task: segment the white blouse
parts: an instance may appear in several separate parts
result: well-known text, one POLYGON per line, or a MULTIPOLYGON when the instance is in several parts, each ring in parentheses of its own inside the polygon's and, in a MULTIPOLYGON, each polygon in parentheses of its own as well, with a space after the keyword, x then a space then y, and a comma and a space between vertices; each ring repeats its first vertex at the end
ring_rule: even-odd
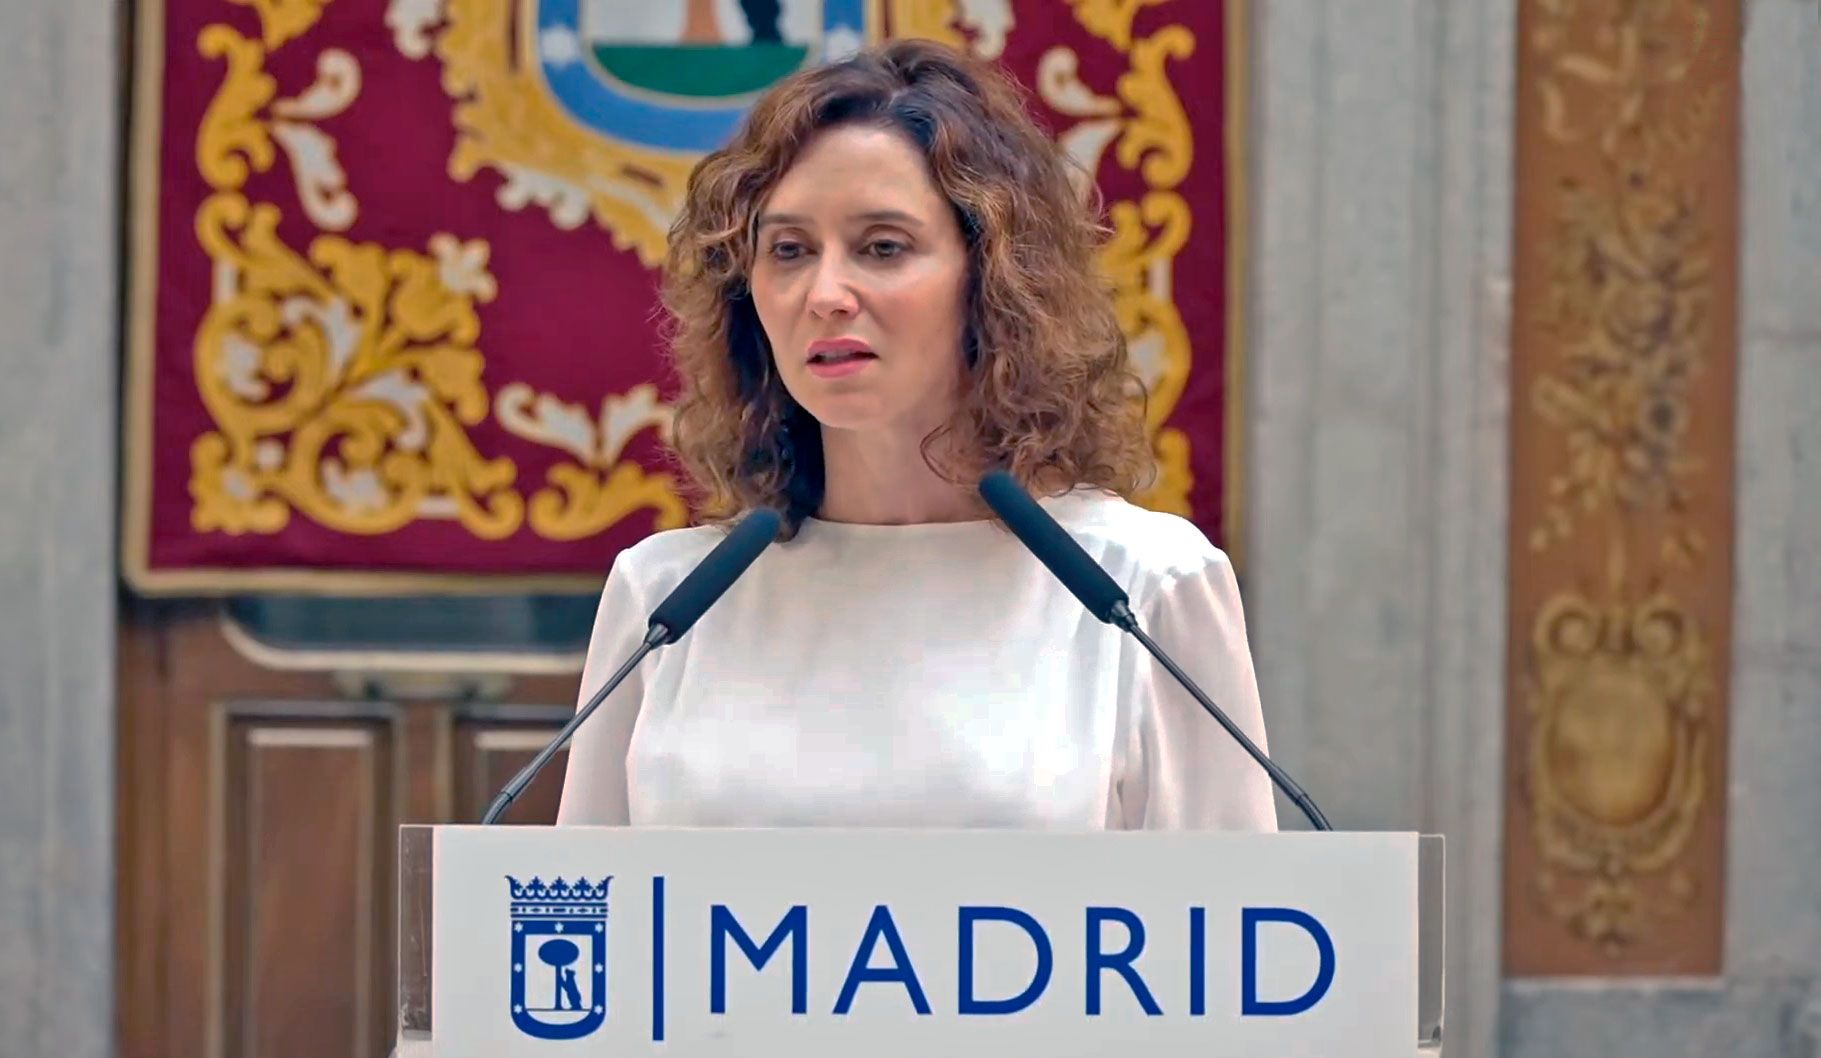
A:
MULTIPOLYGON (((683 639, 652 654, 575 734, 557 822, 567 825, 990 827, 1034 829, 1171 828, 1277 829, 1272 787, 1262 770, 1132 637, 1093 618, 1011 534, 991 521, 888 526, 808 520, 792 542, 772 545, 683 639)), ((1229 561, 1193 524, 1095 490, 1040 501, 1124 587, 1143 626, 1261 748, 1268 746, 1237 586, 1229 561)), ((722 537, 718 530, 700 527, 656 533, 620 554, 607 579, 584 669, 580 698, 584 703, 638 645, 650 611, 722 537)))

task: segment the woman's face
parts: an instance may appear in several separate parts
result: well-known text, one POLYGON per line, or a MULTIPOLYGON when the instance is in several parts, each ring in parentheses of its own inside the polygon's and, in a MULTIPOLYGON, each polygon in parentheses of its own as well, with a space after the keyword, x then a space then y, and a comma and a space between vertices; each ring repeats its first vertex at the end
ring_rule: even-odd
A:
POLYGON ((960 395, 968 254, 951 206, 929 178, 923 158, 900 133, 872 127, 847 126, 831 129, 812 141, 775 187, 758 215, 751 289, 778 370, 789 393, 828 430, 900 433, 918 440, 947 421, 960 395))

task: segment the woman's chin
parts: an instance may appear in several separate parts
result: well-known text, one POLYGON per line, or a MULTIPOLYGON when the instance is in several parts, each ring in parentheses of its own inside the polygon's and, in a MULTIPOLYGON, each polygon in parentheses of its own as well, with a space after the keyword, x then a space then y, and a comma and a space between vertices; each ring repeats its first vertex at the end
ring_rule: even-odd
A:
POLYGON ((889 413, 872 400, 834 399, 804 405, 823 429, 854 433, 874 432, 883 428, 891 421, 889 413))
POLYGON ((865 392, 803 394, 811 399, 798 401, 824 431, 836 431, 850 435, 921 439, 942 425, 953 411, 952 407, 940 408, 899 400, 891 400, 890 395, 875 391, 865 392))

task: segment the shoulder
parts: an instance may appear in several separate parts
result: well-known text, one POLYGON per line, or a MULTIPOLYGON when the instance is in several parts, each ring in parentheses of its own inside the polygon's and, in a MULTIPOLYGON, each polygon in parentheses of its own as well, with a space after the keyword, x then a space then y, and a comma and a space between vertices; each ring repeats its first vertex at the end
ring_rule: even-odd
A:
POLYGON ((639 595, 666 592, 688 574, 727 534, 719 526, 694 526, 685 528, 658 531, 622 550, 615 559, 608 579, 610 588, 617 584, 621 589, 639 595))
POLYGON ((1048 502, 1049 509, 1080 543, 1119 579, 1138 590, 1161 587, 1186 578, 1201 578, 1212 574, 1225 576, 1230 568, 1228 556, 1207 538, 1197 525, 1178 515, 1147 509, 1110 493, 1082 490, 1048 502))

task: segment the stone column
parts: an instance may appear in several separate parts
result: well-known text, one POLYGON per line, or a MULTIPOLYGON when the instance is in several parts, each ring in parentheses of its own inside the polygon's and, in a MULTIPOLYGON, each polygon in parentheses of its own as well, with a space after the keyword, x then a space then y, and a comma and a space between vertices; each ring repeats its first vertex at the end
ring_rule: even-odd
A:
POLYGON ((0 1058, 103 1058, 112 1053, 114 816, 115 402, 119 306, 121 9, 102 0, 12 0, 0 5, 0 250, 0 581, 0 1027, 0 1058))
MULTIPOLYGON (((1252 190, 1244 587, 1274 750, 1341 828, 1439 831, 1449 839, 1447 1054, 1491 1056, 1498 1026, 1504 635, 1504 578, 1513 0, 1286 0, 1253 6, 1252 190)), ((1292 805, 1279 803, 1285 825, 1301 825, 1292 805)))

